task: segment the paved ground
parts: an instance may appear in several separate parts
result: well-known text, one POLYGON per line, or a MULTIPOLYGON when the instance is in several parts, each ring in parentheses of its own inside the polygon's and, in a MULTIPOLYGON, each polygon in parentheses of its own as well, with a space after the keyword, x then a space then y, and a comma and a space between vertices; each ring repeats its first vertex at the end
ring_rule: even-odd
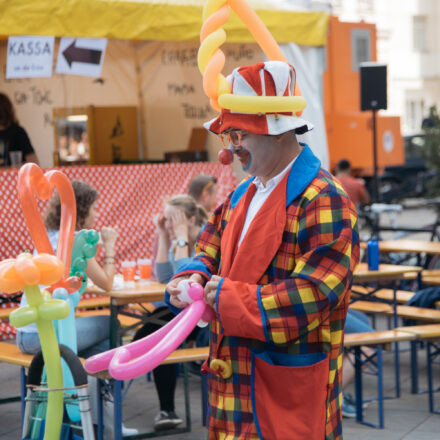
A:
MULTIPOLYGON (((410 395, 409 353, 406 351, 401 354, 401 378, 402 396, 398 399, 385 400, 385 429, 379 430, 357 424, 352 420, 344 419, 344 439, 349 440, 368 440, 372 439, 385 440, 432 440, 440 438, 440 415, 430 414, 428 410, 428 394, 410 395)), ((157 400, 153 384, 143 377, 136 380, 130 390, 124 403, 124 420, 126 425, 143 431, 152 429, 152 423, 157 410, 157 400)), ((193 432, 164 437, 163 439, 201 440, 206 438, 206 432, 201 423, 200 388, 200 378, 191 375, 190 379, 191 395, 191 410, 193 426, 193 432)), ((18 402, 0 405, 0 440, 12 440, 20 438, 20 407, 18 402)), ((0 381, 1 385, 0 398, 18 394, 19 380, 19 368, 11 365, 1 364, 0 373, 0 381)), ((434 217, 434 213, 427 209, 413 209, 397 216, 400 224, 410 224, 419 225, 422 218, 423 223, 429 223, 434 217)), ((393 357, 389 352, 384 359, 384 382, 386 395, 394 395, 394 378, 393 357)), ((421 388, 426 386, 426 366, 425 351, 419 351, 420 381, 421 388)), ((375 378, 367 375, 364 379, 365 394, 372 397, 376 389, 375 378)), ((178 413, 183 417, 183 395, 182 380, 179 380, 176 401, 178 413)), ((377 413, 377 405, 373 402, 365 411, 366 418, 371 421, 376 421, 377 413)), ((435 376, 440 386, 440 368, 437 364, 435 376)), ((440 393, 436 393, 436 408, 440 409, 440 393)), ((378 326, 384 327, 385 322, 379 321, 378 326)), ((407 348, 404 343, 401 348, 407 348)))

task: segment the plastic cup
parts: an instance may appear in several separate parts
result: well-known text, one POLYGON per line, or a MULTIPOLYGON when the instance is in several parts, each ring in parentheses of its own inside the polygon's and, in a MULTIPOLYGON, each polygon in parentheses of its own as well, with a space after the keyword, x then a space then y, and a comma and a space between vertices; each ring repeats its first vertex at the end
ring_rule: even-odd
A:
POLYGON ((151 260, 146 258, 142 258, 137 260, 137 264, 139 272, 140 279, 143 280, 149 280, 151 276, 151 260))
POLYGON ((21 166, 22 162, 22 151, 10 151, 9 153, 10 163, 12 167, 17 168, 21 166))
POLYGON ((121 264, 122 269, 122 273, 125 284, 130 285, 134 285, 134 282, 136 270, 136 262, 134 261, 123 261, 121 264))

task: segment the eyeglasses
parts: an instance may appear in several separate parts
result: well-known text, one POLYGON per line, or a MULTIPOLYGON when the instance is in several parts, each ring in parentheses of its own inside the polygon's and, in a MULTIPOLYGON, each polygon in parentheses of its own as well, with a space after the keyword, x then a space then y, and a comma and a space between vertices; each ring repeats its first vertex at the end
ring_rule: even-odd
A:
POLYGON ((243 131, 237 130, 232 130, 232 131, 219 134, 220 139, 224 147, 226 148, 231 144, 236 147, 242 146, 241 145, 241 143, 243 131))

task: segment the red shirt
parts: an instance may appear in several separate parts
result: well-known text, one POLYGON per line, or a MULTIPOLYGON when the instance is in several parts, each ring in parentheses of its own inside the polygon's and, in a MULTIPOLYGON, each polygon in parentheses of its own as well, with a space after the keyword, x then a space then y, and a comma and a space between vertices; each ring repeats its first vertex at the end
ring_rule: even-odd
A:
POLYGON ((336 178, 341 182, 342 186, 349 197, 353 202, 356 206, 359 203, 368 203, 369 196, 365 187, 363 180, 349 176, 340 176, 336 178))

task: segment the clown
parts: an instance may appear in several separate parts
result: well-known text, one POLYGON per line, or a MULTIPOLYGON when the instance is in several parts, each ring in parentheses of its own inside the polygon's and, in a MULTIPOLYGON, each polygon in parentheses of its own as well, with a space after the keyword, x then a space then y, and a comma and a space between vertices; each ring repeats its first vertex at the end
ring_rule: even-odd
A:
MULTIPOLYGON (((204 301, 215 309, 216 315, 210 326, 210 354, 202 369, 208 375, 209 393, 208 426, 210 439, 330 440, 342 438, 341 413, 342 394, 341 377, 344 325, 354 270, 359 260, 359 248, 355 209, 338 182, 320 166, 320 162, 307 145, 298 143, 296 136, 312 129, 311 124, 292 113, 244 113, 223 108, 219 117, 205 124, 206 128, 220 137, 224 145, 240 162, 242 167, 250 176, 217 208, 199 236, 194 260, 182 268, 168 284, 166 298, 173 307, 181 308, 187 305, 179 300, 177 283, 186 278, 204 285, 204 301)), ((269 61, 235 69, 228 79, 232 96, 292 97, 296 81, 294 67, 282 61, 269 61)))

